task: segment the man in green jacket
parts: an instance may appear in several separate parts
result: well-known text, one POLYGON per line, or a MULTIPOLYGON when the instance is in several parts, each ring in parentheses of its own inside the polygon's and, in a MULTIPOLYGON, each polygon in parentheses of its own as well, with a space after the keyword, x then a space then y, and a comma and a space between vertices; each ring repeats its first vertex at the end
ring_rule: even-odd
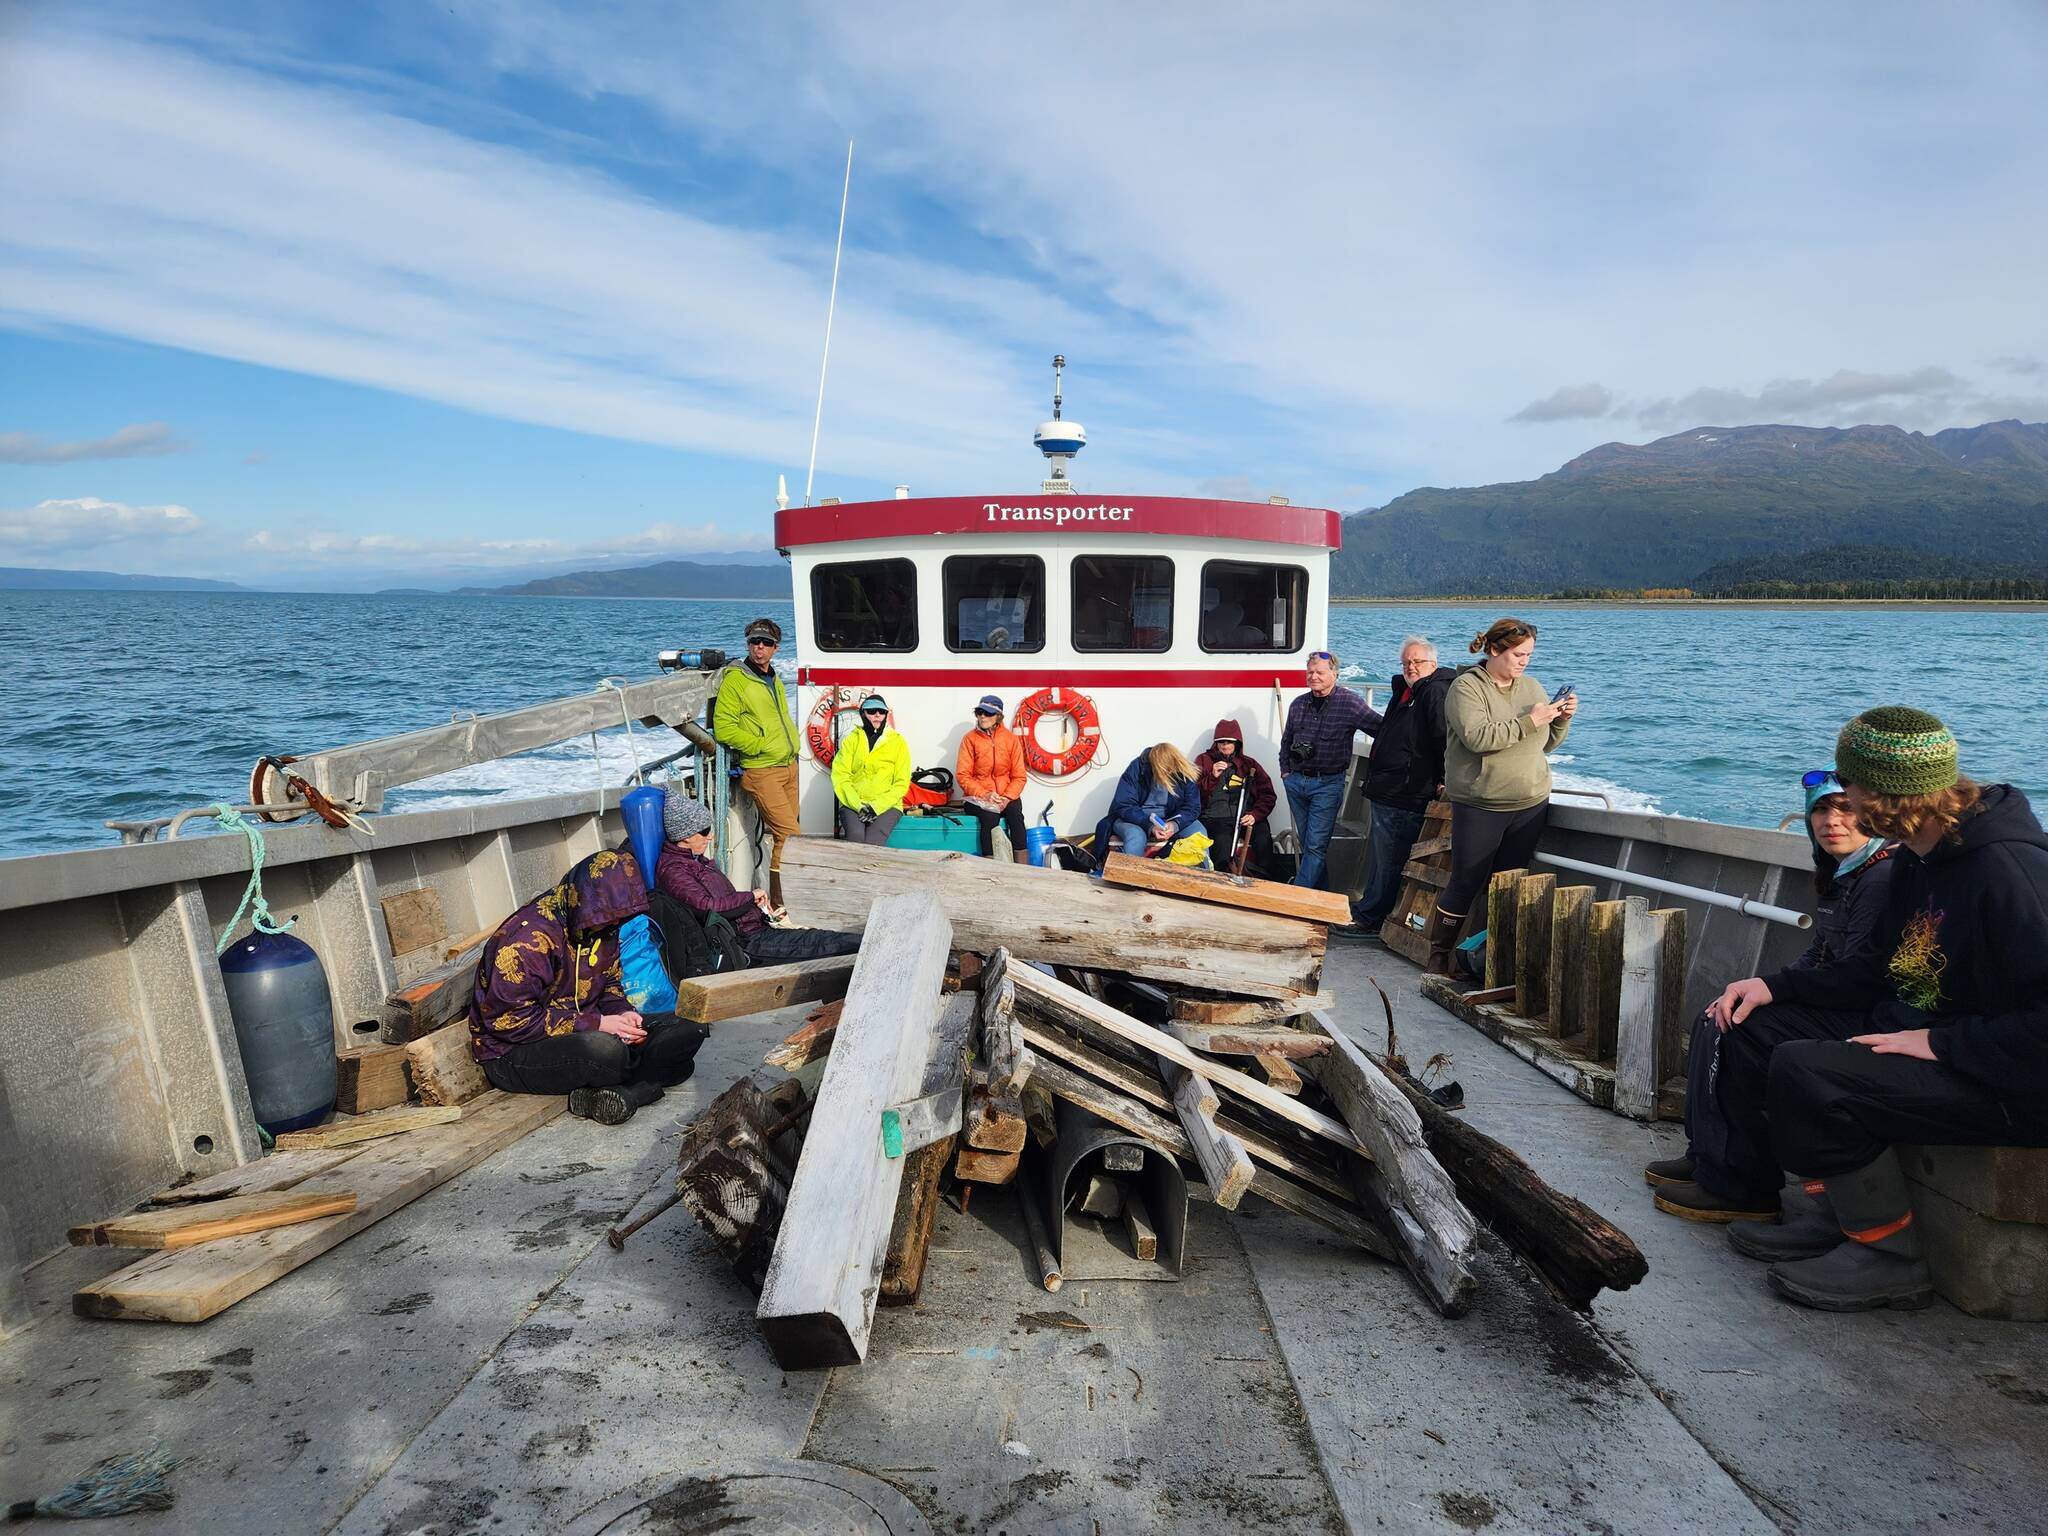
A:
POLYGON ((782 906, 781 865, 785 841, 799 833, 797 778, 798 733, 783 684, 772 663, 783 634, 775 621, 763 616, 746 625, 746 660, 729 664, 721 675, 713 712, 713 735, 739 757, 742 788, 753 797, 772 840, 768 887, 772 904, 782 906))

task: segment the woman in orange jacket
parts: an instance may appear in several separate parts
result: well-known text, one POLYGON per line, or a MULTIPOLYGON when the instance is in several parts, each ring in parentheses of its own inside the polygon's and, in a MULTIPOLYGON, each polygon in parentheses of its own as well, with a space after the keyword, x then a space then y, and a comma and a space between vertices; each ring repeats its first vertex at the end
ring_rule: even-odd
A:
POLYGON ((962 741, 956 763, 955 777, 965 803, 979 821, 979 853, 990 856, 992 831, 998 822, 1004 824, 1017 859, 1024 858, 1026 837, 1020 797, 1026 784, 1022 747, 1016 735, 1003 725, 1004 707, 1002 699, 992 694, 983 696, 974 708, 974 726, 962 741))

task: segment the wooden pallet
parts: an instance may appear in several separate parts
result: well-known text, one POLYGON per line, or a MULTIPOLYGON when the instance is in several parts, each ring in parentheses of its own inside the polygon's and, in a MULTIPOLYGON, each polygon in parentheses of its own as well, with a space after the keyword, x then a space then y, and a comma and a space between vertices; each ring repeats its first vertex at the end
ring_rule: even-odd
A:
POLYGON ((1420 966, 1428 955, 1428 927, 1439 893, 1448 882, 1450 871, 1450 804, 1444 800, 1431 802, 1404 869, 1404 886, 1382 929, 1381 938, 1387 948, 1420 966))

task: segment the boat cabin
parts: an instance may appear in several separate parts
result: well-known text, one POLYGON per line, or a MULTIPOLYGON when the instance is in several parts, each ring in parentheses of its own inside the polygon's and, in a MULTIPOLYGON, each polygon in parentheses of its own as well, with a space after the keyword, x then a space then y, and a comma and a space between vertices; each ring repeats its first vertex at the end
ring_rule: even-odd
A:
MULTIPOLYGON (((798 776, 803 831, 830 836, 834 821, 829 755, 868 691, 884 694, 918 768, 952 768, 980 696, 998 694, 1027 750, 1026 822, 1048 817, 1061 833, 1086 834, 1106 811, 1123 766, 1156 742, 1172 741, 1192 756, 1207 748, 1219 718, 1241 722, 1245 750, 1279 780, 1278 739, 1309 654, 1326 646, 1330 554, 1341 542, 1338 512, 1290 505, 1171 497, 1078 495, 1067 489, 1035 494, 886 500, 783 508, 776 520, 776 543, 791 561, 799 674, 795 705, 806 736, 798 776)), ((1287 824, 1284 795, 1272 821, 1276 833, 1287 824)))

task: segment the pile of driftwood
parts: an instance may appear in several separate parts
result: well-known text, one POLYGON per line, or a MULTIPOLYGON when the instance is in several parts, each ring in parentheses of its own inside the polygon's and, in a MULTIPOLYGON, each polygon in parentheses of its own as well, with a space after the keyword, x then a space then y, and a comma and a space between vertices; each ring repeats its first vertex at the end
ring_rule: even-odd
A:
POLYGON ((1013 1184, 1046 1288, 1061 1285, 1062 1234, 1072 1216, 1107 1223, 1130 1260, 1179 1272, 1189 1196, 1229 1209, 1258 1198, 1321 1224, 1363 1250, 1403 1265, 1439 1311, 1455 1317, 1471 1304, 1479 1223, 1490 1225, 1572 1306, 1640 1279, 1646 1267, 1630 1240, 1589 1209, 1549 1188, 1514 1154, 1440 1107, 1397 1060, 1373 1056, 1336 1027, 1320 983, 1328 923, 1349 919, 1341 897, 1112 855, 1103 879, 976 859, 798 839, 784 855, 794 912, 815 925, 863 929, 857 958, 703 979, 700 1016, 749 1011, 739 991, 813 1000, 844 986, 766 1058, 793 1075, 771 1091, 743 1078, 685 1131, 675 1191, 759 1298, 758 1322, 783 1366, 846 1365, 864 1357, 876 1305, 916 1297, 939 1204, 950 1190, 964 1205, 976 1183, 1013 1184))

